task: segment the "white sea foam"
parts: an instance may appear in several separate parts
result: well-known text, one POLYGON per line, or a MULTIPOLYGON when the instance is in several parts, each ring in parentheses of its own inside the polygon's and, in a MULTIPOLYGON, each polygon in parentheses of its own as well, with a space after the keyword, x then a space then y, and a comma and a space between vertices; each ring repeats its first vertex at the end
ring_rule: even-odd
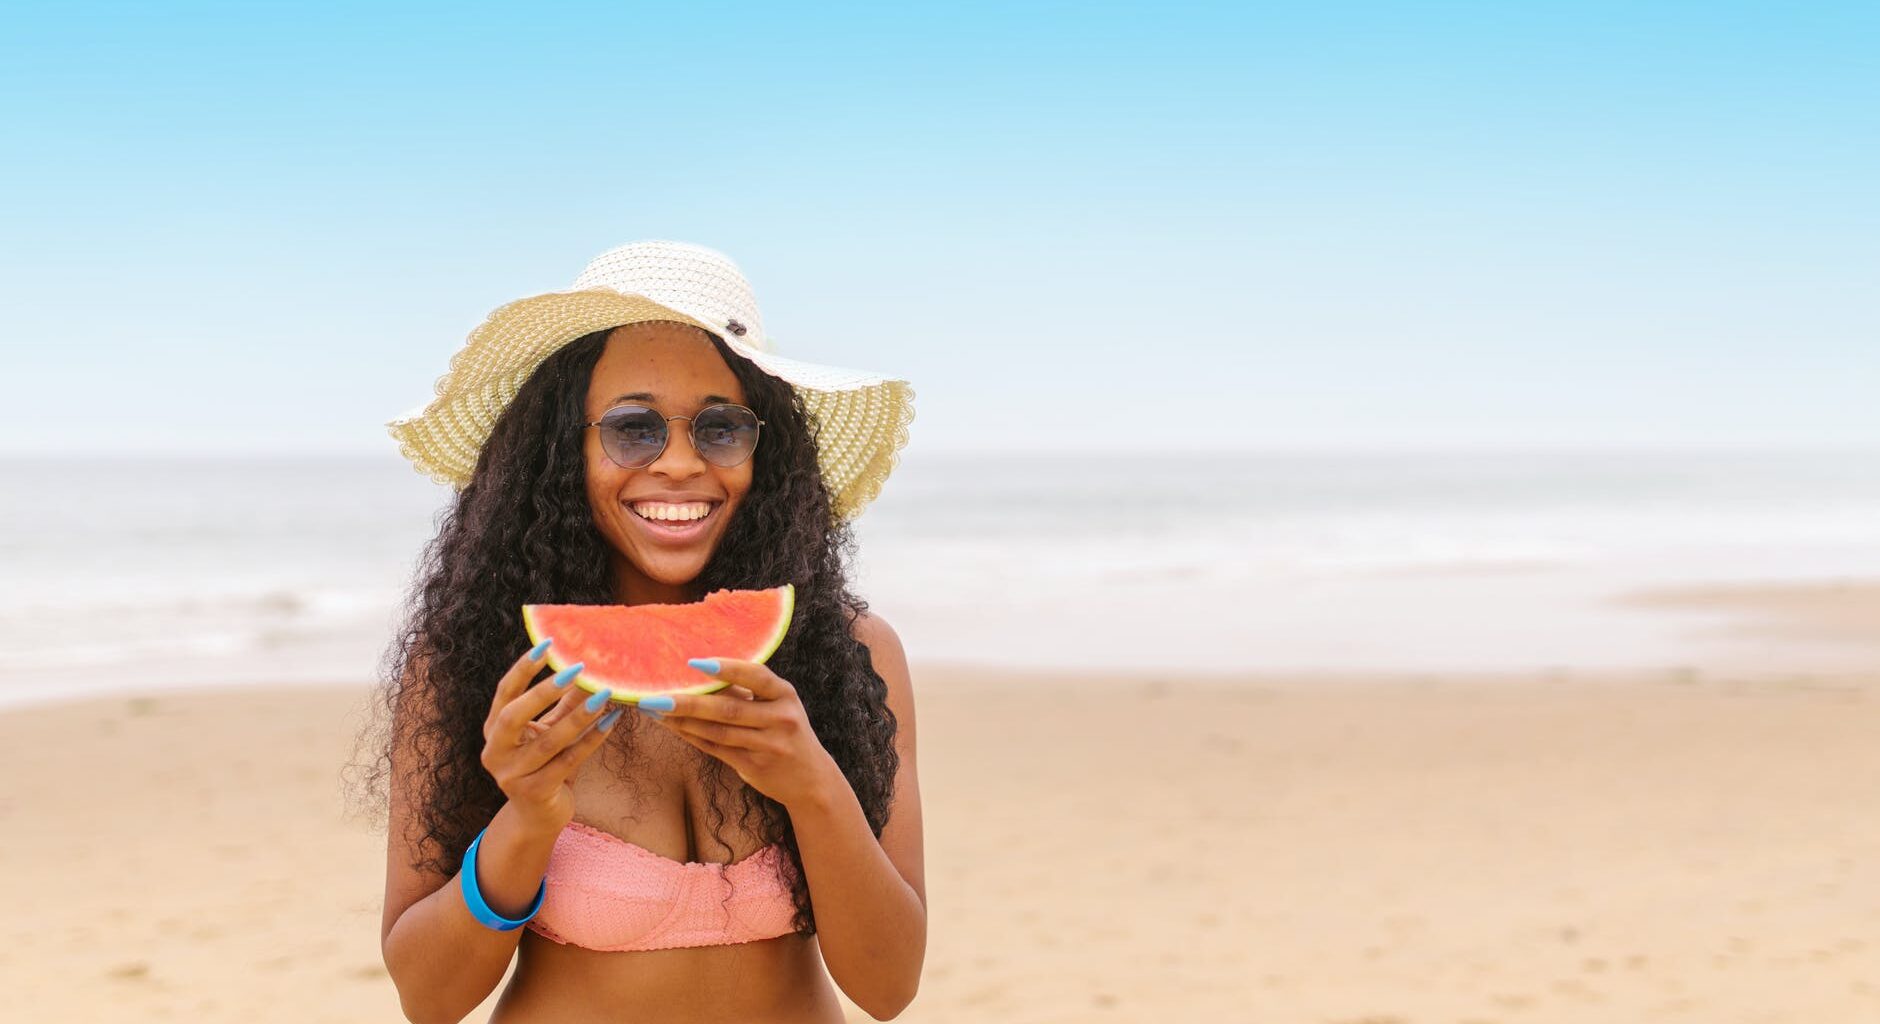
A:
MULTIPOLYGON (((1880 453, 1534 453, 1455 456, 1226 456, 1129 459, 926 456, 913 451, 858 525, 857 589, 896 625, 915 660, 1188 670, 1200 668, 1496 668, 1684 663, 1701 656, 1681 618, 1613 608, 1605 599, 1628 587, 1687 582, 1880 576, 1880 453)), ((448 494, 393 458, 252 460, 6 461, 0 520, 0 637, 12 657, 0 673, 0 702, 69 691, 249 680, 359 682, 373 677, 416 559, 448 494)))

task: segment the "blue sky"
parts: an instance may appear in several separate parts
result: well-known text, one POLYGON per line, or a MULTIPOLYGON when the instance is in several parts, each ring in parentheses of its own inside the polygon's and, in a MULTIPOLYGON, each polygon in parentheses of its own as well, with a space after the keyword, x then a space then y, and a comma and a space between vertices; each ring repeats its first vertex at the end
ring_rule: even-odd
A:
POLYGON ((909 376, 920 395, 913 444, 927 450, 1103 447, 1118 422, 1141 450, 1880 443, 1880 4, 1416 4, 578 5, 11 5, 0 40, 1 336, 13 373, 0 416, 0 450, 393 451, 382 422, 422 402, 467 331, 504 300, 567 286, 590 256, 635 238, 678 238, 725 250, 751 277, 782 353, 909 376))

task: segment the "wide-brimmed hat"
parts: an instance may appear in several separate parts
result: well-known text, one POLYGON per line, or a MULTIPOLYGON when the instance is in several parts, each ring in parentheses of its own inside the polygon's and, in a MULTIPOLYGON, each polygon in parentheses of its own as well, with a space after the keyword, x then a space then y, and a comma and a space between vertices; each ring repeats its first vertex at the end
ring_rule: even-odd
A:
POLYGON ((591 260, 569 290, 534 295, 498 307, 472 332, 435 385, 436 398, 386 424, 404 456, 430 478, 460 490, 470 481, 483 445, 499 415, 542 361, 562 346, 596 331, 649 320, 676 321, 709 331, 769 375, 789 383, 802 397, 818 441, 820 466, 836 516, 850 520, 877 496, 907 441, 915 393, 906 379, 791 359, 774 354, 749 282, 722 252, 687 243, 649 239, 617 247, 591 260))

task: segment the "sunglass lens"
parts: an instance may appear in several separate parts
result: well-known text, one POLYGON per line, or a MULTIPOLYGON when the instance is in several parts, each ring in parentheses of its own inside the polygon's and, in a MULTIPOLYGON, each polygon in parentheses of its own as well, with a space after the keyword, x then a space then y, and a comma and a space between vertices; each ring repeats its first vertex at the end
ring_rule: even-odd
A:
POLYGON ((751 410, 736 406, 720 405, 702 410, 694 421, 694 440, 702 456, 712 463, 724 467, 737 466, 749 458, 756 447, 759 423, 756 416, 751 410))
POLYGON ((658 413, 648 408, 627 406, 614 408, 603 416, 600 429, 603 448, 609 458, 624 468, 640 468, 658 459, 665 445, 667 423, 658 413))

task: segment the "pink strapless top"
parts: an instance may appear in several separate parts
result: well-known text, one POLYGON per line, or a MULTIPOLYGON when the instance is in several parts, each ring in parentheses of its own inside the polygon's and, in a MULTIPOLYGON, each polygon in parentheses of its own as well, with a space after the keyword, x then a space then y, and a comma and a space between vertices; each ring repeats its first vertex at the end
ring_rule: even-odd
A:
POLYGON ((525 927, 555 942, 606 951, 632 951, 751 942, 792 933, 795 905, 779 874, 783 845, 775 843, 733 864, 676 861, 589 825, 572 820, 557 837, 548 865, 542 906, 525 927))

